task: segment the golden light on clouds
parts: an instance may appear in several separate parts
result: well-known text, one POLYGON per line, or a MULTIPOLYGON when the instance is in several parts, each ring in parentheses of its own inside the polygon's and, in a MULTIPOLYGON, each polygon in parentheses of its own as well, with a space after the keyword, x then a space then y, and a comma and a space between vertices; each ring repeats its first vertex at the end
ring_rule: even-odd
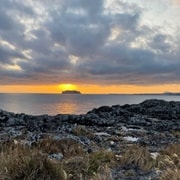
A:
POLYGON ((69 84, 63 83, 65 84, 53 85, 3 85, 5 86, 0 85, 0 93, 38 93, 53 94, 51 93, 58 94, 62 92, 62 91, 69 90, 79 90, 81 93, 86 94, 114 94, 112 93, 119 94, 124 94, 143 93, 162 93, 166 91, 173 92, 180 92, 180 85, 176 84, 157 85, 151 86, 146 86, 126 85, 107 85, 101 86, 103 85, 83 84, 69 84))
POLYGON ((6 65, 1 65, 3 68, 8 70, 15 71, 21 71, 22 70, 21 67, 15 64, 16 65, 10 65, 4 64, 6 65))
POLYGON ((79 59, 77 56, 71 55, 69 57, 71 63, 75 65, 76 65, 79 59))
POLYGON ((173 0, 171 1, 175 4, 180 5, 180 0, 173 0))
POLYGON ((59 89, 57 85, 0 85, 0 93, 39 93, 48 94, 55 93, 59 93, 59 89))
POLYGON ((118 39, 119 34, 120 36, 121 30, 118 28, 112 28, 111 31, 110 35, 108 39, 110 41, 112 41, 116 39, 117 37, 118 39))
POLYGON ((11 42, 1 40, 0 42, 0 46, 1 45, 14 50, 16 49, 15 46, 10 43, 11 42))

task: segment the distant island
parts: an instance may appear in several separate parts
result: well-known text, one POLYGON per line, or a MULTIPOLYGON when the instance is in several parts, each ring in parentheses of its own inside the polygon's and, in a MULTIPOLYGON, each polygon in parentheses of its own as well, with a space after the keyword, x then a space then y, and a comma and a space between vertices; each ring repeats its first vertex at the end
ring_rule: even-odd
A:
POLYGON ((81 94, 81 92, 76 90, 66 90, 61 92, 63 93, 61 94, 81 94))

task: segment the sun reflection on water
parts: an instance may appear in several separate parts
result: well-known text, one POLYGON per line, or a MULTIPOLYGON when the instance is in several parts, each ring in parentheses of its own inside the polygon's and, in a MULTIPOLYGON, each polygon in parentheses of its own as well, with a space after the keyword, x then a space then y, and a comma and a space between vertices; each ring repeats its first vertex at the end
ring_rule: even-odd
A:
POLYGON ((69 102, 66 103, 66 102, 62 103, 59 103, 55 105, 57 106, 53 108, 56 108, 59 113, 62 114, 76 114, 74 113, 79 111, 78 110, 77 104, 69 102))

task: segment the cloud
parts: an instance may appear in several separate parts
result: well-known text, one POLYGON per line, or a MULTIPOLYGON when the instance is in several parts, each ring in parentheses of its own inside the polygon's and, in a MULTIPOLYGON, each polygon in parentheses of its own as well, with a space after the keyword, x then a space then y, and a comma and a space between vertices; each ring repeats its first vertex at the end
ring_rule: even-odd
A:
POLYGON ((136 3, 127 3, 121 0, 115 1, 100 0, 96 1, 82 0, 56 0, 52 2, 48 0, 42 1, 32 1, 28 0, 22 3, 20 0, 13 1, 7 0, 1 0, 0 6, 0 84, 9 84, 13 83, 20 84, 37 84, 41 83, 48 84, 66 82, 76 83, 105 84, 150 84, 173 83, 179 83, 180 53, 180 40, 178 37, 178 28, 175 26, 172 32, 176 32, 177 34, 165 30, 163 26, 145 23, 143 20, 147 15, 145 10, 136 3))
POLYGON ((1 44, 0 49, 0 64, 13 64, 14 58, 18 58, 23 59, 24 57, 24 55, 20 52, 5 46, 2 46, 1 44))
POLYGON ((0 29, 6 30, 11 29, 13 25, 12 26, 13 22, 12 19, 6 14, 4 12, 0 12, 1 21, 0 22, 0 29))
POLYGON ((180 5, 180 0, 172 0, 173 3, 177 5, 180 5))

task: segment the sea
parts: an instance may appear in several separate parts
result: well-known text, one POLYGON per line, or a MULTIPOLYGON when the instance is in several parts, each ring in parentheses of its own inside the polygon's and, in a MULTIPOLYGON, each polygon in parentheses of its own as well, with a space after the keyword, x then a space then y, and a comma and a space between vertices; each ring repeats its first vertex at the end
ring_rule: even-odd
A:
POLYGON ((102 106, 122 105, 127 104, 135 104, 140 103, 148 99, 158 99, 170 101, 180 101, 180 95, 124 95, 110 94, 106 95, 98 94, 8 94, 0 93, 0 109, 11 112, 18 113, 23 113, 33 115, 42 115, 46 114, 50 115, 65 114, 84 114, 93 109, 102 106))

